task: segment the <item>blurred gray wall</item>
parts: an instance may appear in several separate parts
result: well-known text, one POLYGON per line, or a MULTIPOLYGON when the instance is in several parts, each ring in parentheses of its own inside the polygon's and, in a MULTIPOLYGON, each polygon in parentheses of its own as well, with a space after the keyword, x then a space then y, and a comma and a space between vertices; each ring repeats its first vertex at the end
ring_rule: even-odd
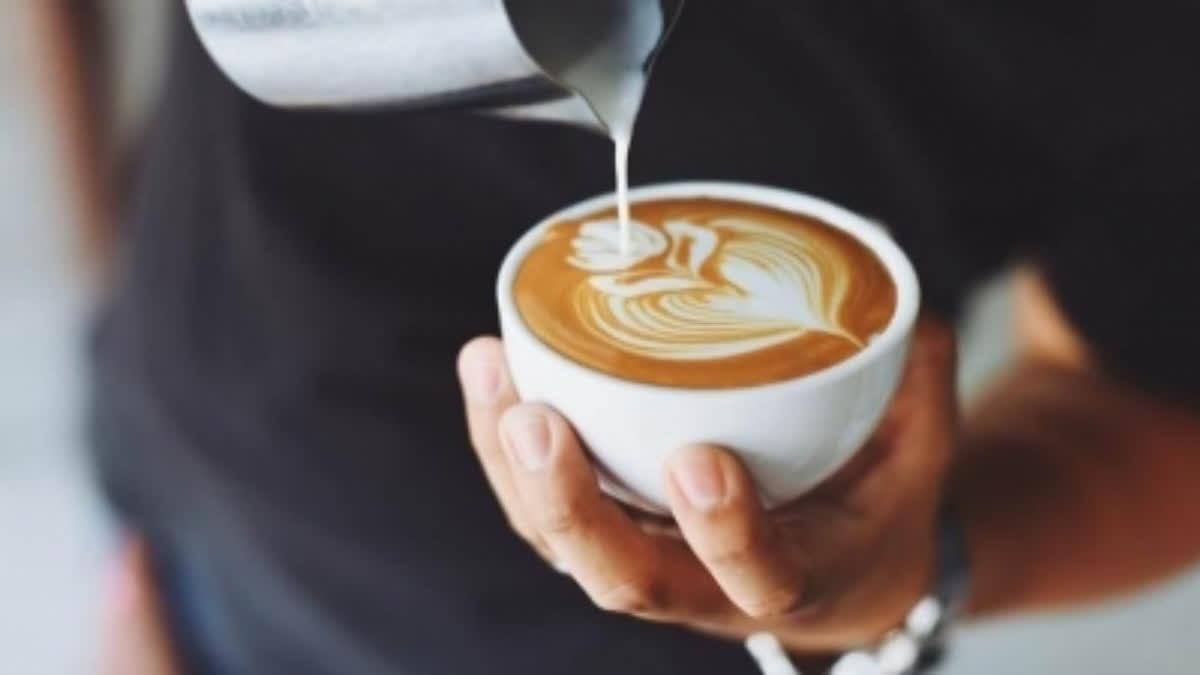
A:
POLYGON ((103 537, 79 452, 77 413, 80 401, 79 328, 84 295, 72 257, 72 201, 65 195, 55 160, 45 104, 38 96, 30 57, 35 47, 26 14, 31 0, 1 0, 0 5, 0 675, 76 675, 88 673, 96 642, 94 609, 99 590, 97 573, 104 554, 103 537))

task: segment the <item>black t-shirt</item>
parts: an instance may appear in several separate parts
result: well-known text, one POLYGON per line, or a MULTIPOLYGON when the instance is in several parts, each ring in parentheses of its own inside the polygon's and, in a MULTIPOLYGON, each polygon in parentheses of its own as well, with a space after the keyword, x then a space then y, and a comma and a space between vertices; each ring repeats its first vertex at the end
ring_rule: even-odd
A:
MULTIPOLYGON (((97 331, 97 421, 106 432, 98 461, 111 493, 133 523, 198 568, 235 672, 269 673, 752 673, 754 668, 739 646, 594 611, 569 580, 550 571, 508 532, 465 439, 452 361, 467 338, 495 330, 494 277, 503 253, 519 233, 553 209, 612 188, 611 148, 604 137, 562 125, 505 121, 470 111, 281 111, 260 106, 226 82, 180 19, 165 92, 145 144, 128 213, 122 275, 97 331)), ((811 192, 886 222, 917 264, 928 309, 953 315, 969 285, 1017 256, 1040 264, 1069 315, 1112 376, 1178 400, 1200 396, 1193 206, 1200 183, 1200 90, 1193 83, 1200 9, 1190 2, 866 2, 693 0, 661 57, 637 130, 631 169, 634 183, 700 178, 750 181, 811 192)))

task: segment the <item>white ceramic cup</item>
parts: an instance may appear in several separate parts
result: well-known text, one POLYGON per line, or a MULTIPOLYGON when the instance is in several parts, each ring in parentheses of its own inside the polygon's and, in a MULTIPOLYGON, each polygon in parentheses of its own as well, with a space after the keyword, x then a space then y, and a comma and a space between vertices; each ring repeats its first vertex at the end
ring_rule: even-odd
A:
POLYGON ((889 324, 862 351, 826 369, 792 379, 760 385, 731 388, 675 388, 625 380, 570 360, 541 341, 526 325, 516 306, 512 285, 522 262, 550 225, 615 207, 615 197, 610 194, 586 200, 547 217, 518 240, 503 262, 498 281, 498 302, 506 356, 515 387, 522 400, 546 403, 568 419, 600 468, 604 489, 617 498, 650 510, 665 511, 664 464, 671 453, 688 444, 711 443, 734 450, 758 483, 763 502, 770 507, 798 497, 834 473, 864 444, 877 426, 900 381, 919 305, 918 279, 907 257, 878 224, 822 200, 787 190, 728 182, 681 182, 636 188, 630 192, 631 202, 708 197, 768 206, 814 217, 848 233, 870 248, 884 264, 897 288, 897 307, 889 324))

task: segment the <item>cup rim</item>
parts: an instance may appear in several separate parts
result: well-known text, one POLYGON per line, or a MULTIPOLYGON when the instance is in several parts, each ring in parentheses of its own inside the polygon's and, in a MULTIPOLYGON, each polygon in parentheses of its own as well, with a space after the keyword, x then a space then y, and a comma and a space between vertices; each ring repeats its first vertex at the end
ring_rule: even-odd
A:
POLYGON ((542 233, 553 224, 616 206, 616 194, 605 193, 574 203, 547 216, 521 235, 505 256, 498 275, 497 296, 504 331, 520 331, 521 338, 535 343, 563 367, 602 380, 638 390, 681 392, 697 396, 726 396, 739 392, 760 392, 785 389, 811 389, 859 372, 907 339, 916 320, 920 303, 920 284, 911 262, 882 225, 818 197, 787 189, 733 181, 696 180, 659 183, 630 188, 630 203, 662 199, 719 198, 775 208, 815 218, 852 236, 871 250, 882 262, 896 285, 897 304, 888 326, 863 349, 846 359, 826 368, 787 379, 730 387, 681 387, 640 381, 617 376, 571 359, 544 342, 529 326, 517 307, 513 287, 517 273, 528 252, 539 243, 542 233))

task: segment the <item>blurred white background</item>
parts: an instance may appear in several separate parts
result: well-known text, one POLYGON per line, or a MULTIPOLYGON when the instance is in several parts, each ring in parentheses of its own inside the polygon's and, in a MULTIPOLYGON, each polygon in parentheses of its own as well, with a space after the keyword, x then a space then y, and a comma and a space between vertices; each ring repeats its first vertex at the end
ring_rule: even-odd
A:
MULTIPOLYGON (((0 675, 77 675, 89 673, 97 645, 102 570, 109 547, 105 520, 87 481, 79 420, 83 374, 81 352, 86 300, 82 276, 72 257, 71 206, 62 185, 46 103, 35 70, 23 55, 34 53, 26 3, 42 0, 0 0, 0 675)), ((994 622, 965 629, 944 672, 950 675, 1127 675, 1131 673, 1190 675, 1200 672, 1200 575, 1193 575, 1113 607, 1067 615, 994 622)), ((157 22, 166 3, 126 0, 114 3, 124 34, 116 43, 121 67, 119 121, 125 134, 134 128, 159 71, 157 22)), ((1005 360, 1007 307, 1003 283, 987 288, 965 333, 969 347, 963 366, 964 390, 974 390, 1005 360)))
POLYGON ((79 421, 81 364, 79 338, 84 294, 71 260, 71 204, 61 191, 44 103, 32 94, 36 85, 24 54, 30 50, 30 28, 22 19, 23 2, 0 1, 0 672, 4 675, 85 674, 95 646, 95 613, 100 563, 105 554, 100 517, 89 490, 81 454, 79 421))

